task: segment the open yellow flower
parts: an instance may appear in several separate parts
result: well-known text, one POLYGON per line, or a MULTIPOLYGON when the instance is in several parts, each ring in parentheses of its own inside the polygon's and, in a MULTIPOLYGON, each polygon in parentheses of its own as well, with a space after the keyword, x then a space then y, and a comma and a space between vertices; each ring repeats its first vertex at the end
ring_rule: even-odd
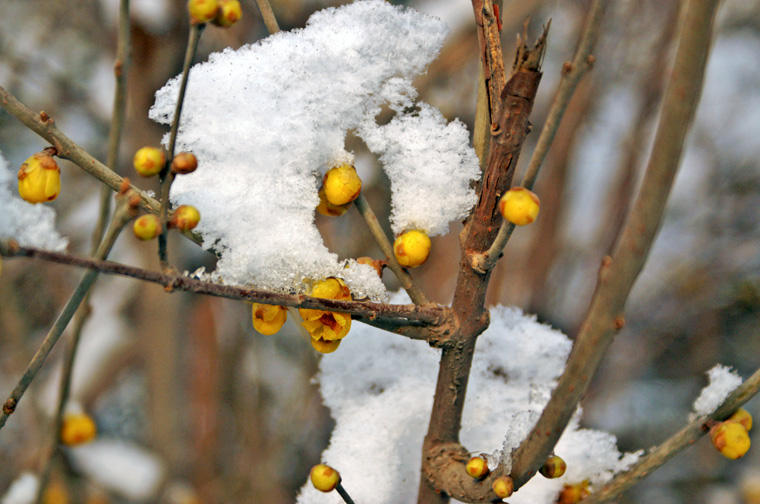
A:
MULTIPOLYGON (((301 324, 318 344, 319 340, 328 341, 339 340, 347 335, 351 326, 351 316, 347 314, 311 309, 299 309, 299 313, 304 320, 301 324)), ((310 294, 311 296, 325 299, 350 300, 352 295, 343 280, 332 277, 315 283, 310 294)), ((326 346, 325 349, 330 348, 333 352, 336 346, 326 346)), ((318 351, 323 344, 314 345, 318 351)))

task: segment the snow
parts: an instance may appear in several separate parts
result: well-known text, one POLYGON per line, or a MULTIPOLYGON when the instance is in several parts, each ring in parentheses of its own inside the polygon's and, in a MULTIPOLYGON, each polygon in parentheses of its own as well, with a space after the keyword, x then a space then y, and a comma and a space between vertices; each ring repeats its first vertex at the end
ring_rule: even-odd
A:
POLYGON ((728 396, 735 389, 742 383, 742 379, 737 373, 732 371, 729 367, 718 364, 707 372, 710 383, 702 390, 700 394, 694 402, 693 408, 695 414, 690 416, 692 420, 698 416, 706 415, 713 412, 728 396))
POLYGON ((166 466, 156 455, 133 443, 109 439, 97 439, 91 443, 70 449, 69 453, 76 468, 100 485, 132 502, 144 502, 154 500, 166 475, 166 466))
POLYGON ((29 472, 25 472, 20 475, 10 486, 4 496, 0 500, 0 504, 31 504, 35 502, 39 483, 37 476, 29 472))
MULTIPOLYGON (((341 261, 328 251, 313 222, 322 175, 334 163, 354 157, 344 149, 347 132, 366 133, 391 174, 412 165, 420 177, 391 178, 395 194, 416 194, 411 209, 408 196, 393 199, 394 229, 420 225, 434 234, 446 231, 449 220, 463 216, 476 200, 469 181, 476 175, 477 165, 465 128, 457 121, 447 125, 439 112, 424 104, 414 104, 413 78, 422 73, 438 53, 448 32, 446 25, 437 18, 379 0, 366 0, 314 13, 303 30, 281 32, 252 45, 211 55, 208 62, 192 67, 178 137, 177 150, 192 150, 200 160, 197 172, 174 180, 171 197, 174 204, 195 204, 203 217, 196 230, 202 235, 205 247, 213 246, 221 255, 214 278, 229 283, 285 291, 305 291, 308 280, 334 276, 344 278, 354 296, 382 300, 387 296, 384 286, 370 266, 341 261), (397 114, 389 126, 379 127, 373 122, 385 105, 397 114), (430 201, 429 210, 414 220, 420 201, 430 201), (440 181, 457 174, 442 191, 440 181)), ((176 77, 159 91, 149 116, 160 123, 171 123, 180 80, 176 77)))
MULTIPOLYGON (((420 454, 434 395, 439 353, 423 342, 405 340, 365 325, 357 325, 338 350, 322 359, 318 378, 324 399, 337 423, 329 445, 322 460, 341 472, 344 486, 355 501, 369 504, 416 502, 420 471, 420 454)), ((475 353, 460 437, 464 446, 476 453, 486 453, 490 458, 498 456, 504 445, 507 456, 536 421, 564 367, 572 343, 566 336, 512 307, 494 307, 491 312, 491 326, 479 338, 475 353)), ((596 485, 606 481, 616 472, 626 469, 638 459, 639 453, 620 455, 611 434, 579 428, 580 410, 561 438, 556 451, 569 464, 566 475, 556 480, 534 478, 510 499, 510 503, 552 504, 562 485, 588 479, 596 485)), ((333 496, 319 493, 308 482, 301 490, 298 500, 301 504, 334 502, 333 496)), ((401 303, 408 302, 404 294, 395 294, 391 301, 401 303)))
POLYGON ((55 229, 55 219, 56 213, 54 209, 43 204, 31 204, 19 197, 16 189, 17 179, 8 162, 0 152, 0 238, 13 238, 22 246, 36 247, 56 251, 62 251, 68 246, 68 240, 60 236, 55 229))

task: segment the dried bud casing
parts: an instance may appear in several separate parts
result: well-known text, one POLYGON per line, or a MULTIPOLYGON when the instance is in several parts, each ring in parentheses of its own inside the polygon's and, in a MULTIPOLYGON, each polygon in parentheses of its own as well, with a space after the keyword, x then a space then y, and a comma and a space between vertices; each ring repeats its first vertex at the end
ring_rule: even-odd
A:
POLYGON ((196 156, 189 152, 182 152, 174 156, 171 165, 171 171, 176 174, 188 174, 194 172, 197 168, 198 164, 196 156))

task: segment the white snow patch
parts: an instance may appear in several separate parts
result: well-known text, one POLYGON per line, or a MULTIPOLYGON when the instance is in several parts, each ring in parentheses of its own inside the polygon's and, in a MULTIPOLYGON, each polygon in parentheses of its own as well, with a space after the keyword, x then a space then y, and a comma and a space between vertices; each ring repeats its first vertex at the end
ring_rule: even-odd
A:
POLYGON ((728 396, 733 391, 742 383, 742 379, 736 372, 732 371, 729 367, 718 364, 707 372, 710 383, 701 392, 693 404, 694 413, 689 417, 692 420, 699 416, 706 415, 713 412, 728 396))

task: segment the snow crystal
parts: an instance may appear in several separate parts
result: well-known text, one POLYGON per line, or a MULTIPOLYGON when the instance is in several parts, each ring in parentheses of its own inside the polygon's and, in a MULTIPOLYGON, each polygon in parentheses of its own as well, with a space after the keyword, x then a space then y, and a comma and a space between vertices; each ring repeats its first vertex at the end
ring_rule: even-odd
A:
POLYGON ((15 188, 17 177, 0 152, 0 238, 13 238, 21 245, 57 251, 63 251, 68 244, 68 240, 60 236, 55 229, 55 210, 45 205, 28 203, 18 196, 15 188))
MULTIPOLYGON (((308 278, 343 277, 354 294, 383 300, 387 293, 370 266, 339 262, 337 256, 327 250, 313 222, 322 175, 336 161, 353 156, 344 149, 347 132, 362 129, 386 140, 391 164, 400 170, 401 160, 394 159, 406 152, 424 161, 415 170, 444 170, 433 177, 426 175, 413 190, 421 200, 451 201, 431 206, 432 215, 421 217, 423 225, 440 233, 448 224, 439 220, 461 217, 474 201, 469 185, 470 162, 476 167, 465 129, 457 121, 447 126, 439 114, 423 104, 420 115, 409 112, 416 94, 411 80, 424 71, 440 49, 448 30, 442 21, 414 10, 392 6, 381 0, 366 0, 314 13, 304 29, 278 33, 255 44, 211 55, 208 62, 192 67, 177 143, 178 149, 194 151, 200 166, 193 174, 176 178, 172 188, 172 202, 196 205, 204 218, 196 229, 204 237, 204 247, 213 246, 221 255, 215 277, 226 282, 280 290, 303 290, 308 278), (398 114, 393 126, 380 132, 369 126, 385 104, 398 114), (446 180, 456 173, 443 192, 439 184, 423 189, 429 179, 446 180), (392 138, 391 132, 403 127, 409 139, 392 138), (423 136, 418 128, 431 127, 423 136), (411 145, 413 136, 420 145, 411 145)), ((149 117, 167 125, 172 118, 180 80, 176 77, 158 92, 149 117)), ((394 201, 394 212, 400 225, 411 212, 397 207, 394 201)))
POLYGON ((75 466, 98 484, 122 496, 126 499, 133 502, 144 502, 154 500, 167 473, 164 463, 153 454, 135 444, 116 440, 98 439, 90 443, 68 450, 71 456, 75 466))
POLYGON ((0 500, 0 504, 31 504, 35 502, 39 483, 37 476, 29 472, 25 472, 20 476, 11 484, 6 493, 0 500))
MULTIPOLYGON (((336 353, 325 356, 321 361, 319 379, 324 400, 337 423, 329 445, 322 458, 341 472, 344 487, 358 503, 415 503, 419 481, 421 449, 432 405, 440 353, 422 342, 407 340, 358 323, 336 353)), ((514 308, 496 307, 491 310, 491 326, 481 336, 476 347, 460 438, 473 453, 484 453, 491 459, 504 443, 508 453, 518 442, 505 441, 505 433, 522 438, 534 424, 564 366, 572 344, 567 337, 514 308)), ((580 428, 577 414, 557 445, 557 453, 568 462, 568 472, 557 480, 534 478, 509 499, 512 503, 551 504, 563 484, 588 479, 598 484, 635 462, 639 454, 620 455, 613 435, 580 428)), ((304 504, 332 502, 331 497, 305 484, 297 502, 304 504)), ((408 302, 404 294, 395 294, 392 300, 398 303, 408 302)))
POLYGON ((707 372, 710 382, 708 386, 704 388, 693 404, 694 414, 690 416, 692 420, 698 416, 706 415, 713 412, 728 396, 735 389, 742 383, 741 377, 736 373, 731 371, 729 367, 718 364, 707 372))

